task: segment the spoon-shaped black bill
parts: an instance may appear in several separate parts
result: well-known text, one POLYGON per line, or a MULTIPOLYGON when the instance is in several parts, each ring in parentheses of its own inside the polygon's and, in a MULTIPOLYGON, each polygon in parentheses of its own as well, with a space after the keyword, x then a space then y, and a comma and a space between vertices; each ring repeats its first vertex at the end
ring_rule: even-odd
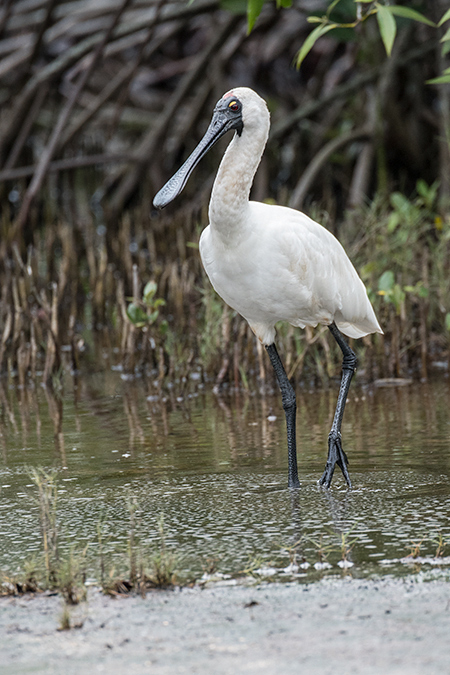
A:
POLYGON ((154 198, 153 205, 160 210, 166 206, 180 194, 193 170, 202 158, 208 151, 228 130, 236 128, 224 111, 220 110, 215 110, 210 124, 203 138, 195 149, 181 167, 158 192, 154 198))

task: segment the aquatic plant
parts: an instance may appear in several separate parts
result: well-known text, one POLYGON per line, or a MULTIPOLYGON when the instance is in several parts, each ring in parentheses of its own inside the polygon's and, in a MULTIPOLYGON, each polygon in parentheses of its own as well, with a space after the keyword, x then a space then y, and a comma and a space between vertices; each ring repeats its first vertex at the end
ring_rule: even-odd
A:
POLYGON ((436 545, 435 556, 437 558, 444 557, 445 551, 450 542, 443 537, 442 532, 439 532, 431 536, 430 534, 429 541, 435 545, 436 545))
POLYGON ((13 573, 11 572, 0 572, 0 595, 20 595, 26 593, 35 593, 40 591, 43 587, 42 580, 45 576, 42 569, 42 564, 36 555, 28 559, 23 562, 22 568, 13 573))
MULTIPOLYGON (((289 562, 290 566, 298 566, 298 556, 300 548, 303 543, 304 537, 302 536, 296 541, 290 545, 281 545, 282 552, 287 552, 289 557, 289 562)), ((306 561, 302 554, 302 562, 306 561)))
MULTIPOLYGON (((164 515, 160 514, 158 521, 158 546, 150 548, 142 544, 140 537, 139 505, 135 496, 128 495, 126 499, 126 506, 129 516, 129 528, 127 542, 128 570, 126 574, 118 576, 112 568, 107 577, 102 573, 102 587, 105 593, 112 595, 137 592, 144 596, 148 589, 173 587, 178 582, 176 574, 179 563, 179 555, 167 546, 164 525, 164 515)), ((104 565, 103 554, 101 554, 101 564, 104 565)))
POLYGON ((58 542, 57 503, 57 471, 54 470, 49 472, 40 467, 31 467, 28 471, 29 476, 37 488, 38 493, 37 500, 39 508, 40 524, 47 583, 50 584, 56 582, 58 563, 59 563, 58 542))
POLYGON ((210 576, 214 575, 218 570, 219 563, 222 559, 221 556, 216 556, 207 556, 202 564, 202 568, 205 575, 210 576))
POLYGON ((70 605, 65 600, 59 618, 59 624, 57 628, 58 631, 64 631, 74 629, 82 628, 84 623, 84 619, 77 618, 74 620, 72 613, 72 609, 70 605))
POLYGON ((422 545, 426 537, 421 537, 423 538, 417 541, 411 541, 410 548, 410 552, 407 557, 410 558, 415 559, 419 557, 421 552, 422 545))
POLYGON ((60 617, 59 622, 58 630, 63 631, 70 630, 72 627, 70 610, 66 603, 64 602, 60 617))
POLYGON ((266 576, 261 572, 268 568, 272 564, 263 558, 259 553, 253 553, 255 554, 249 555, 248 560, 244 567, 236 572, 235 572, 234 576, 239 577, 247 577, 257 579, 266 576))
POLYGON ((355 523, 348 531, 340 533, 340 549, 341 561, 348 562, 349 555, 354 547, 358 540, 358 536, 350 540, 350 536, 353 530, 356 526, 355 523))
POLYGON ((138 503, 136 497, 130 495, 126 497, 126 506, 129 516, 129 528, 127 544, 129 560, 129 582, 133 587, 136 584, 138 575, 137 566, 136 535, 137 519, 138 503))
POLYGON ((334 542, 326 543, 325 540, 328 537, 322 533, 317 537, 305 536, 305 539, 310 542, 313 546, 319 563, 323 563, 327 562, 328 557, 330 553, 336 550, 336 545, 334 542))
POLYGON ((59 561, 57 568, 53 585, 63 596, 66 605, 76 605, 86 599, 86 589, 85 584, 86 574, 85 570, 86 564, 86 555, 87 547, 82 551, 77 553, 72 547, 69 552, 59 561))
POLYGON ((56 470, 48 471, 41 467, 33 467, 26 470, 37 490, 36 500, 39 511, 39 521, 41 536, 42 551, 23 562, 22 568, 14 573, 3 574, 0 583, 0 594, 18 594, 30 592, 37 592, 48 589, 55 590, 61 593, 67 605, 75 605, 86 598, 85 579, 85 574, 87 546, 83 551, 79 552, 73 547, 62 556, 59 549, 59 527, 57 514, 58 474, 56 470))
POLYGON ((168 549, 166 542, 166 537, 164 525, 164 514, 161 513, 158 520, 159 546, 150 556, 150 569, 148 578, 148 582, 158 588, 164 588, 169 586, 173 586, 176 580, 176 570, 179 562, 179 558, 175 552, 168 549))

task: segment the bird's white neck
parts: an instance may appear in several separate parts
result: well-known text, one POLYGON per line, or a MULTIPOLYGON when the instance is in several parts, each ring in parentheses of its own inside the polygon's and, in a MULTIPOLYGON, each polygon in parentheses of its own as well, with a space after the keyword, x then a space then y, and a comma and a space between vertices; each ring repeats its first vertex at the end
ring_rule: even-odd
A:
POLYGON ((245 229, 250 190, 267 140, 269 128, 269 116, 267 112, 267 121, 264 117, 257 126, 249 129, 244 128, 241 136, 235 135, 229 145, 220 164, 213 188, 209 208, 210 224, 215 236, 219 236, 225 243, 230 242, 241 232, 245 229))

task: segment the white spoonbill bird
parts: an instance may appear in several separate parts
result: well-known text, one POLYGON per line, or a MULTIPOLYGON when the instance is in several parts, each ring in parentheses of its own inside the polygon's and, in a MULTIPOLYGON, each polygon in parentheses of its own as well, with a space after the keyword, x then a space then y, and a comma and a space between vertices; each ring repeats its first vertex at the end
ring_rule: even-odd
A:
POLYGON ((342 447, 340 430, 347 395, 357 362, 356 356, 343 337, 342 333, 352 338, 359 338, 371 333, 382 332, 362 282, 340 243, 328 230, 299 211, 286 207, 249 201, 249 192, 268 137, 270 118, 265 101, 250 88, 240 87, 226 92, 216 105, 211 122, 201 142, 178 171, 155 196, 153 205, 162 209, 179 195, 196 165, 211 147, 229 130, 236 131, 220 164, 213 188, 209 208, 210 225, 201 233, 200 252, 203 265, 214 288, 224 301, 243 316, 268 352, 281 392, 287 427, 289 487, 298 487, 295 423, 296 415, 296 398, 275 346, 275 324, 283 319, 298 327, 327 325, 343 353, 342 377, 336 409, 328 441, 328 456, 325 469, 319 483, 328 489, 337 463, 351 488, 347 457, 342 447))

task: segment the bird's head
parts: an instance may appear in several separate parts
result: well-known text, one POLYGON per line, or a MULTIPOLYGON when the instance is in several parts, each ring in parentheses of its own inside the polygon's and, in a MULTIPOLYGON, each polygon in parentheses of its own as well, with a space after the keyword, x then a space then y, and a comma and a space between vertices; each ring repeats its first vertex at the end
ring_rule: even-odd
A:
POLYGON ((153 205, 160 209, 164 208, 180 194, 193 170, 202 158, 224 134, 233 129, 239 137, 245 132, 260 128, 267 135, 269 124, 269 115, 265 101, 252 90, 245 87, 239 87, 226 92, 215 106, 211 122, 202 140, 182 166, 160 190, 153 200, 153 205))
POLYGON ((257 130, 268 131, 270 120, 269 112, 265 101, 256 92, 249 88, 245 87, 239 87, 231 90, 222 97, 216 106, 216 110, 220 106, 226 105, 230 108, 234 109, 233 102, 237 103, 240 109, 239 114, 241 122, 241 129, 239 135, 241 135, 243 130, 253 133, 257 130))

